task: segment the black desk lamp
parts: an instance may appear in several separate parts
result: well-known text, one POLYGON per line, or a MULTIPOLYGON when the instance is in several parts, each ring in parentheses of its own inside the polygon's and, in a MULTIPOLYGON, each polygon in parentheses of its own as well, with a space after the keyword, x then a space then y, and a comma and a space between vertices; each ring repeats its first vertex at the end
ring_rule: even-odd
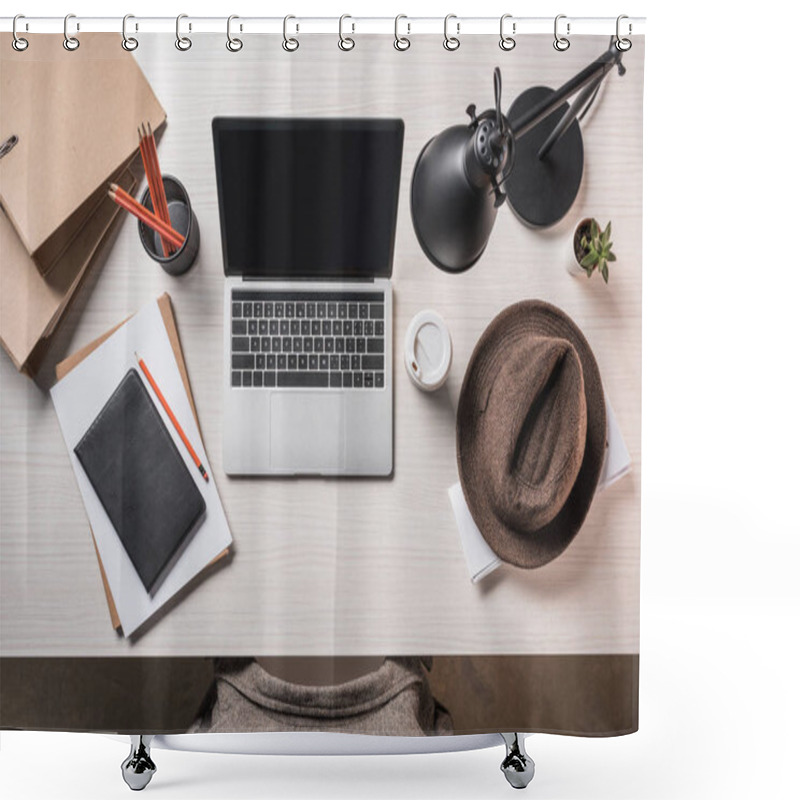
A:
POLYGON ((438 267, 448 272, 464 272, 480 258, 491 234, 497 210, 507 197, 515 215, 532 228, 553 225, 565 215, 575 200, 583 174, 583 145, 578 119, 593 101, 604 77, 616 64, 620 75, 624 74, 621 53, 613 42, 605 53, 555 91, 546 87, 532 87, 521 94, 512 105, 506 118, 500 110, 501 78, 499 67, 494 70, 495 107, 476 117, 474 104, 468 107, 469 123, 448 128, 429 141, 418 156, 412 180, 411 209, 416 236, 429 259, 438 267), (571 106, 566 102, 575 92, 581 92, 571 106))

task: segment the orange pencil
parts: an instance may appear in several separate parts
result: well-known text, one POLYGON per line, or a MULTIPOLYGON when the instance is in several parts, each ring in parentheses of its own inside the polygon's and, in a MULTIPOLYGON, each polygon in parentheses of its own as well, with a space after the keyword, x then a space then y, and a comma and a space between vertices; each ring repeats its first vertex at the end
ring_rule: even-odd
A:
POLYGON ((135 351, 135 356, 138 364, 158 398, 194 462, 204 479, 208 482, 209 478, 208 474, 171 409, 142 358, 135 351))
POLYGON ((108 194, 113 200, 155 231, 169 240, 171 244, 180 247, 184 241, 184 237, 172 228, 168 226, 150 211, 117 185, 110 183, 108 194))
POLYGON ((171 226, 168 203, 165 192, 160 164, 157 151, 155 139, 149 121, 147 124, 147 138, 149 142, 150 153, 156 186, 156 190, 159 196, 159 201, 161 208, 161 217, 167 224, 171 226))
MULTIPOLYGON (((140 153, 144 168, 147 182, 150 192, 151 200, 154 211, 158 217, 169 224, 168 220, 165 219, 159 208, 159 197, 156 192, 155 185, 155 175, 149 153, 148 141, 143 126, 137 129, 140 153)), ((171 246, 167 241, 163 235, 159 234, 161 241, 162 250, 165 255, 170 255, 171 251, 171 246)))
MULTIPOLYGON (((153 200, 154 210, 159 218, 171 227, 171 220, 166 196, 154 137, 149 123, 143 123, 142 128, 153 180, 151 187, 151 196, 153 200)), ((168 244, 167 255, 172 254, 172 247, 168 244)))

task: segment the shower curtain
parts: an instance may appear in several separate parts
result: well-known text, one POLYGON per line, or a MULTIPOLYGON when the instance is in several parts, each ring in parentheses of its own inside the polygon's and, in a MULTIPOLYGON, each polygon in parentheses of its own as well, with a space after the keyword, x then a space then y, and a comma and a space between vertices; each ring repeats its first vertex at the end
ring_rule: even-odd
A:
POLYGON ((441 37, 349 35, 248 36, 233 25, 233 41, 220 34, 150 35, 123 49, 119 34, 76 34, 78 48, 65 47, 62 35, 31 35, 24 51, 1 38, 2 311, 0 505, 0 727, 133 733, 325 731, 417 737, 517 730, 596 736, 628 734, 638 728, 641 361, 643 36, 623 53, 608 36, 576 36, 562 52, 543 34, 499 48, 497 35, 471 36, 444 49, 441 37), (269 447, 297 456, 281 474, 262 474, 263 402, 288 387, 329 398, 301 427, 273 418, 269 447), (383 448, 384 467, 348 470, 348 457, 312 476, 297 453, 322 423, 337 428, 340 448, 383 448), (607 62, 529 130, 520 130, 527 113, 604 56, 607 62), (341 422, 345 394, 386 398, 368 442, 357 430, 373 412, 341 422), (236 299, 252 277, 262 287, 278 275, 283 294, 236 299), (385 284, 385 297, 348 295, 356 278, 385 284), (317 294, 329 267, 342 297, 317 294), (156 222, 139 221, 125 197, 140 201, 156 222), (217 141, 213 124, 251 134, 217 141), (354 130, 362 137, 353 145, 330 138, 354 130), (302 146, 293 137, 310 129, 319 137, 302 146), (134 493, 142 472, 149 501, 134 493), (369 131, 387 128, 390 138, 369 140, 369 131))

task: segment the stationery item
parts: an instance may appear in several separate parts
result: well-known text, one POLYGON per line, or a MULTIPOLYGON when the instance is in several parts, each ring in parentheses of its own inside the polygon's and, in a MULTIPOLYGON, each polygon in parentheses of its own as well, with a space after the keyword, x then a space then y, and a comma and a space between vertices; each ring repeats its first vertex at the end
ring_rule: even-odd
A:
POLYGON ((142 205, 116 184, 112 183, 109 186, 108 194, 117 204, 134 215, 143 223, 158 233, 161 237, 166 239, 172 244, 179 246, 183 244, 184 237, 157 217, 152 211, 142 205))
POLYGON ((0 51, 12 54, 2 58, 2 80, 0 84, 0 141, 15 141, 0 159, 0 250, 0 339, 17 369, 34 376, 43 361, 56 329, 91 265, 98 263, 112 232, 118 209, 110 208, 105 198, 105 183, 111 179, 132 193, 136 182, 125 170, 137 151, 133 120, 147 118, 161 126, 166 116, 133 56, 119 47, 119 36, 98 33, 90 47, 68 52, 63 46, 63 35, 36 35, 36 53, 21 56, 11 49, 11 34, 0 35, 0 51))
MULTIPOLYGON (((137 130, 139 137, 139 147, 141 159, 144 167, 148 188, 152 188, 157 186, 157 178, 155 174, 154 161, 150 153, 150 138, 147 134, 143 132, 144 126, 140 126, 137 130)), ((165 217, 159 201, 156 205, 156 213, 158 217, 168 225, 170 225, 168 217, 165 217)), ((160 236, 162 249, 166 252, 171 247, 164 237, 160 236)))
POLYGON ((134 350, 146 356, 148 365, 154 375, 158 375, 159 387, 176 417, 180 419, 202 462, 208 462, 192 409, 191 401, 175 356, 179 346, 173 332, 167 331, 162 304, 153 301, 124 323, 69 371, 50 391, 96 542, 96 546, 124 635, 129 636, 231 545, 231 536, 212 473, 208 483, 203 482, 160 405, 154 404, 178 450, 180 456, 206 504, 206 514, 169 570, 158 582, 153 592, 148 593, 85 472, 73 450, 132 365, 134 350))
MULTIPOLYGON (((101 188, 96 194, 97 211, 87 221, 80 234, 52 265, 47 274, 43 275, 17 235, 7 215, 0 208, 0 341, 17 369, 31 375, 35 374, 49 348, 53 334, 92 267, 98 263, 108 241, 112 238, 115 228, 113 224, 119 213, 119 208, 105 201, 105 189, 101 188)), ((134 190, 136 182, 132 174, 126 169, 115 178, 129 192, 134 190)))
POLYGON ((599 371, 590 347, 577 325, 560 309, 543 301, 527 300, 508 307, 491 322, 475 348, 464 377, 457 412, 456 446, 460 480, 470 512, 488 544, 504 561, 526 568, 540 567, 558 556, 577 534, 589 510, 601 472, 605 450, 606 422, 604 395, 599 371))
POLYGON ((136 359, 141 369, 162 406, 165 410, 182 441, 204 479, 208 482, 208 475, 205 468, 196 453, 179 422, 175 416, 142 358, 135 352, 136 359))
POLYGON ((459 533, 468 571, 472 582, 477 583, 501 566, 503 562, 489 546, 481 534, 468 508, 460 482, 457 482, 448 489, 448 494, 459 533))
MULTIPOLYGON (((452 506, 470 577, 473 583, 477 583, 500 566, 503 562, 489 546, 481 534, 468 508, 460 482, 448 488, 448 495, 452 506)), ((597 489, 598 492, 608 487, 630 471, 631 463, 629 454, 612 408, 606 396, 607 440, 605 458, 597 489)))
POLYGON ((412 319, 406 332, 404 353, 406 369, 413 383, 419 388, 425 391, 434 391, 443 385, 449 373, 452 359, 452 344, 450 335, 445 322, 439 314, 431 310, 425 310, 420 312, 412 319))
POLYGON ((153 167, 155 183, 154 187, 158 200, 159 215, 162 220, 171 226, 169 209, 165 193, 162 175, 155 140, 152 129, 149 122, 147 124, 147 139, 153 167))
MULTIPOLYGON (((164 202, 169 209, 168 213, 174 230, 184 238, 180 246, 165 250, 158 236, 153 229, 139 220, 140 239, 149 257, 158 262, 166 273, 176 276, 186 272, 193 264, 199 251, 200 235, 198 223, 185 188, 177 179, 171 176, 162 176, 158 183, 164 191, 164 202)), ((148 210, 155 208, 149 187, 142 196, 142 205, 148 210)))
POLYGON ((598 482, 598 490, 604 489, 615 483, 631 470, 631 458, 620 429, 613 409, 606 397, 607 437, 603 467, 598 482))
POLYGON ((130 369, 74 450, 82 466, 146 589, 150 592, 159 576, 205 511, 205 503, 137 371, 130 369))
MULTIPOLYGON (((157 303, 180 374, 183 387, 186 393, 194 421, 199 430, 199 425, 195 406, 169 295, 165 293, 158 298, 157 303)), ((126 319, 84 347, 74 353, 56 366, 56 375, 59 380, 90 355, 129 320, 126 319)), ((121 630, 120 620, 102 561, 99 554, 93 531, 92 537, 113 627, 121 630)), ((231 553, 227 547, 214 557, 207 565, 206 570, 231 553)))
MULTIPOLYGON (((138 145, 135 129, 138 120, 149 119, 159 128, 166 116, 133 55, 120 47, 118 34, 93 34, 91 46, 68 52, 63 46, 63 35, 37 34, 35 54, 2 58, 0 141, 14 134, 18 142, 0 161, 0 201, 24 247, 43 273, 47 273, 61 254, 74 240, 84 238, 79 232, 98 207, 92 195, 135 157, 138 145)), ((2 51, 11 53, 11 34, 0 35, 2 51)))

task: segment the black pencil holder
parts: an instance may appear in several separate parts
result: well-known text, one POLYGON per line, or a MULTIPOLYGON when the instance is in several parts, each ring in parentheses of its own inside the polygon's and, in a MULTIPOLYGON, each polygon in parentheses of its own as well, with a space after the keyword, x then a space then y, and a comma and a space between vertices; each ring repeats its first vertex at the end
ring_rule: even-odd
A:
MULTIPOLYGON (((143 245, 149 256, 160 264, 165 271, 171 275, 181 275, 193 265, 199 250, 200 240, 199 226, 187 193, 181 182, 169 175, 162 175, 170 219, 171 227, 184 236, 183 244, 169 255, 164 254, 160 235, 150 227, 139 221, 139 234, 143 245)), ((153 205, 149 187, 147 188, 140 202, 149 210, 153 212, 153 205)))

